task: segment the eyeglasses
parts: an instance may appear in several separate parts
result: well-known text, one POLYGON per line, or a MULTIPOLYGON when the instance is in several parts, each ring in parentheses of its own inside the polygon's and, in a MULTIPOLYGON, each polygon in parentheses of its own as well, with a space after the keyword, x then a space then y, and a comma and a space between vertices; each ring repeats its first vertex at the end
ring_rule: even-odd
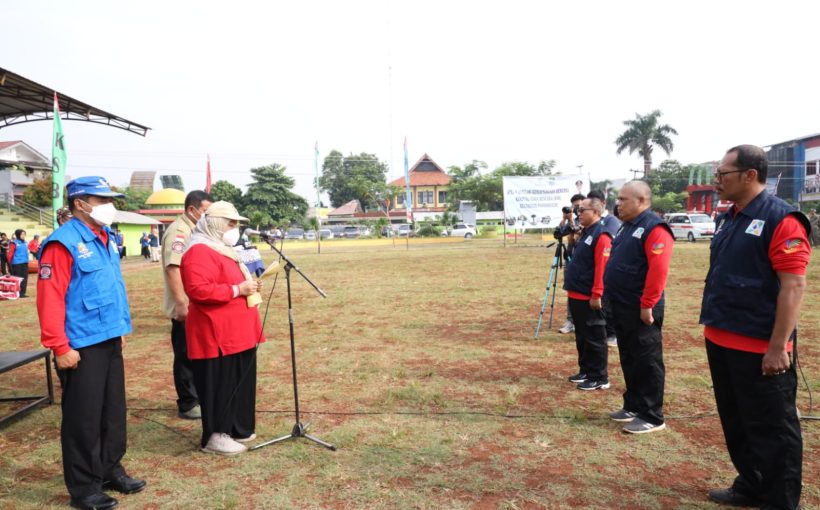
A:
POLYGON ((715 172, 714 175, 716 182, 722 182, 724 176, 729 174, 745 172, 749 170, 747 169, 743 169, 745 170, 737 170, 722 172, 715 172))
POLYGON ((577 210, 579 215, 585 211, 589 211, 593 210, 589 208, 579 207, 577 210))

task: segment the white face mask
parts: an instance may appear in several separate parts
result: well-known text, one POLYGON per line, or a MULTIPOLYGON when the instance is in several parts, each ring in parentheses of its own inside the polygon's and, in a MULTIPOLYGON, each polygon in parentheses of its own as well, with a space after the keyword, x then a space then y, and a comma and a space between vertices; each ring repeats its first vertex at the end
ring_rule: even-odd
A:
POLYGON ((222 240, 226 245, 231 247, 235 245, 238 241, 240 237, 240 233, 238 228, 233 228, 223 233, 222 240))
POLYGON ((93 208, 89 215, 96 222, 100 225, 110 226, 114 221, 117 210, 112 202, 91 207, 93 208))

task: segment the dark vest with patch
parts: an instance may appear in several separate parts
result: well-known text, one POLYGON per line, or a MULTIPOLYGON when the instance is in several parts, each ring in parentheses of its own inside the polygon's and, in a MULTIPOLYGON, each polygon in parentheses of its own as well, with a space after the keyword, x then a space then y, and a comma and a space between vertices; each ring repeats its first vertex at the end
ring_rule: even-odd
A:
POLYGON ((568 264, 566 270, 564 288, 565 290, 577 292, 586 295, 591 295, 594 282, 595 262, 595 248, 601 235, 610 235, 606 230, 601 220, 590 227, 584 230, 580 239, 575 244, 572 260, 568 264))
POLYGON ((717 218, 715 235, 711 243, 710 266, 706 279, 700 318, 701 324, 710 326, 746 336, 769 340, 774 326, 777 300, 780 284, 769 257, 769 248, 775 229, 787 215, 794 215, 809 233, 811 229, 808 219, 793 207, 764 190, 742 210, 733 215, 734 207, 717 218))
MULTIPOLYGON (((644 248, 646 240, 652 230, 656 227, 665 228, 671 234, 671 228, 648 208, 631 221, 624 222, 614 238, 610 255, 604 274, 605 295, 609 300, 630 306, 639 307, 648 271, 648 261, 644 248)), ((657 306, 663 306, 664 302, 663 294, 657 306)))
POLYGON ((601 223, 606 231, 614 238, 617 233, 622 226, 622 222, 618 218, 611 214, 601 218, 601 223))

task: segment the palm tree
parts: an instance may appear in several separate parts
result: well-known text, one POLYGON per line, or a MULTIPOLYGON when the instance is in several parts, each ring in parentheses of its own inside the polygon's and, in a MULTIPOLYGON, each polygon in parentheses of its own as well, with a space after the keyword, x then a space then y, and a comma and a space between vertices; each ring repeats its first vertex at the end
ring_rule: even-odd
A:
POLYGON ((647 115, 643 116, 636 113, 635 120, 627 120, 622 123, 628 128, 614 141, 617 147, 616 153, 620 154, 627 149, 631 155, 637 150, 639 155, 644 159, 644 176, 651 174, 652 156, 654 146, 658 146, 669 156, 674 146, 670 136, 678 134, 676 130, 667 124, 659 125, 658 120, 662 114, 660 110, 655 110, 647 115))

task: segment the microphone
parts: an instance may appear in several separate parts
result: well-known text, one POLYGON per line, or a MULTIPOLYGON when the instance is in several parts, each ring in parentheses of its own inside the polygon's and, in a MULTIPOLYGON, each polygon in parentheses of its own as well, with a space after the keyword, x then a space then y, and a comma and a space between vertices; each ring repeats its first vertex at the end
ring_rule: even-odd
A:
POLYGON ((269 236, 270 235, 268 232, 260 231, 254 229, 248 228, 247 227, 244 231, 245 234, 250 235, 257 235, 263 238, 263 239, 269 236))

